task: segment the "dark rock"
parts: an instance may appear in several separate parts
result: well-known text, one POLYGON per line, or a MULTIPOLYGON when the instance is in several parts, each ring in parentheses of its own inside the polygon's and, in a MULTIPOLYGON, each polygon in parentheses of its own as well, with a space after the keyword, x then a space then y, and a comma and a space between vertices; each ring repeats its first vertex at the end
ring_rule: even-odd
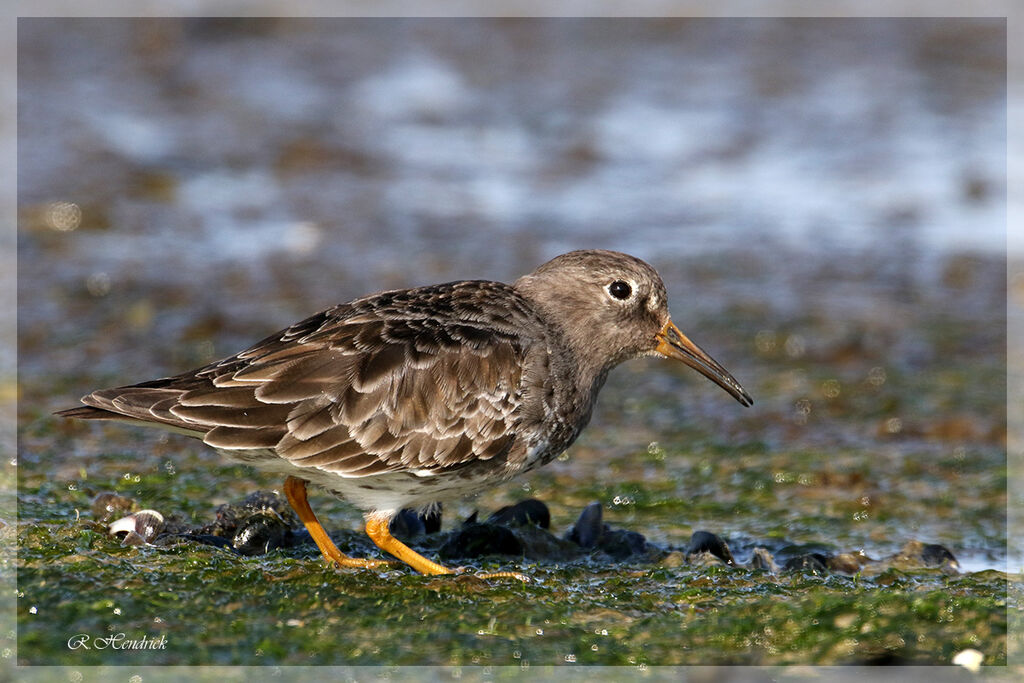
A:
POLYGON ((230 538, 234 538, 239 529, 248 518, 254 515, 269 512, 277 515, 288 528, 300 526, 300 522, 291 508, 286 498, 273 491, 261 491, 254 492, 238 503, 226 503, 219 506, 216 511, 214 521, 197 530, 201 534, 206 534, 230 538))
POLYGON ((425 534, 432 534, 440 531, 442 524, 442 515, 443 511, 441 503, 437 503, 424 513, 420 513, 419 517, 423 525, 425 534))
POLYGON ((403 509, 389 522, 389 530, 392 536, 407 544, 417 537, 426 534, 426 529, 421 516, 416 511, 409 509, 403 509))
POLYGON ((597 546, 605 529, 602 520, 602 510, 600 502, 593 502, 585 507, 575 524, 568 533, 566 538, 583 548, 593 548, 597 546))
POLYGON ((620 561, 634 556, 647 554, 649 548, 644 536, 638 532, 618 529, 610 529, 605 527, 597 546, 599 550, 604 552, 614 559, 620 561))
POLYGON ((302 528, 291 531, 288 540, 290 546, 315 545, 315 542, 308 530, 303 527, 302 528))
POLYGON ((534 525, 525 525, 515 527, 512 532, 523 547, 523 554, 527 559, 556 562, 565 562, 581 557, 586 552, 575 543, 565 539, 558 538, 546 530, 534 525))
POLYGON ((815 553, 827 556, 835 554, 836 550, 834 547, 821 543, 807 543, 805 544, 789 544, 778 547, 774 552, 777 560, 783 561, 796 556, 815 553))
POLYGON ((426 512, 409 509, 403 509, 390 521, 389 528, 391 534, 400 540, 407 543, 420 536, 427 534, 437 533, 441 529, 442 513, 441 503, 431 506, 426 512))
POLYGON ((508 526, 517 525, 534 525, 547 530, 550 525, 550 512, 544 503, 535 499, 527 499, 510 506, 506 506, 493 513, 486 521, 490 523, 508 526))
POLYGON ((816 575, 824 575, 828 573, 828 556, 821 553, 808 553, 795 556, 788 559, 783 566, 783 570, 788 571, 810 572, 816 575))
POLYGON ((279 515, 269 508, 265 510, 251 515, 239 524, 232 540, 232 546, 242 555, 255 555, 264 554, 274 549, 287 545, 287 537, 290 532, 289 528, 279 515))
POLYGON ((440 556, 445 559, 468 558, 473 558, 496 554, 505 555, 522 556, 524 550, 522 545, 515 535, 507 527, 483 523, 474 523, 463 526, 452 534, 439 550, 440 556))
POLYGON ((270 528, 275 524, 264 519, 248 521, 251 517, 260 518, 267 515, 276 518, 287 530, 302 526, 286 498, 271 490, 257 490, 239 503, 225 503, 217 507, 216 516, 212 522, 199 528, 189 530, 198 536, 214 536, 234 541, 242 532, 243 536, 239 540, 241 547, 256 554, 257 545, 269 541, 268 533, 277 536, 281 533, 270 528), (266 525, 264 529, 260 530, 260 525, 266 525))
POLYGON ((685 551, 687 556, 693 555, 702 552, 708 552, 722 560, 726 565, 735 565, 734 559, 727 544, 720 537, 713 533, 705 531, 695 531, 685 551))
POLYGON ((958 562, 953 554, 945 547, 939 544, 925 544, 922 549, 921 556, 923 564, 927 567, 942 567, 948 565, 959 567, 958 562))

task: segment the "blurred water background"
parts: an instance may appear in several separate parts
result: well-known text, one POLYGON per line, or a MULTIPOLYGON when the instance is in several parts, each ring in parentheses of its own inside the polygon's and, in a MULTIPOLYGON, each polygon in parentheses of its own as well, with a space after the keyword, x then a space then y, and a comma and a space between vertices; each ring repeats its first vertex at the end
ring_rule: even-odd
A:
MULTIPOLYGON (((99 20, 21 20, 19 74, 20 320, 24 338, 84 333, 83 319, 56 311, 56 287, 119 300, 131 289, 186 290, 188 319, 199 310, 279 321, 375 289, 470 277, 511 279, 560 252, 581 246, 621 249, 651 260, 671 277, 684 264, 735 259, 735 278, 723 290, 674 292, 677 315, 738 301, 795 309, 807 303, 783 281, 816 259, 886 274, 926 290, 950 252, 1002 254, 1005 247, 1005 69, 1000 21, 886 20, 394 20, 99 20), (762 256, 764 272, 753 278, 746 260, 762 256), (289 298, 291 310, 274 313, 277 298, 289 298)), ((156 323, 169 332, 189 323, 163 309, 156 323)), ((866 290, 862 306, 882 305, 866 290)), ((32 367, 32 344, 22 360, 32 367)))

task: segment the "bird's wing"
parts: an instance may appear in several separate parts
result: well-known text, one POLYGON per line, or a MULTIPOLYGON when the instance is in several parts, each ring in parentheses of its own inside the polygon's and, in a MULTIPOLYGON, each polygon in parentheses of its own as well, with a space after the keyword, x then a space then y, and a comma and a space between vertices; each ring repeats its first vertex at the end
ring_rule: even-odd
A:
POLYGON ((515 440, 524 358, 529 350, 513 320, 491 320, 482 315, 433 316, 404 300, 388 305, 343 305, 309 318, 236 355, 187 375, 96 393, 89 405, 98 405, 97 395, 107 394, 99 407, 138 419, 196 431, 207 444, 220 449, 270 449, 296 465, 314 467, 346 476, 361 476, 402 469, 429 473, 508 454, 515 440))

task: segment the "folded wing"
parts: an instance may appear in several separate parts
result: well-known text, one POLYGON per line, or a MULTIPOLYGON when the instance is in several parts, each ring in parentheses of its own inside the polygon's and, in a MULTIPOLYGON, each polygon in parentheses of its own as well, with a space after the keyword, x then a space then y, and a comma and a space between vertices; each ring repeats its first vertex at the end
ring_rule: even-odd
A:
POLYGON ((63 412, 75 417, 120 418, 166 426, 198 437, 215 448, 231 450, 270 450, 297 465, 354 477, 408 469, 425 475, 508 454, 515 442, 524 360, 529 350, 511 322, 499 323, 467 316, 452 318, 427 316, 404 300, 397 306, 348 304, 325 311, 260 342, 244 352, 191 373, 132 386, 98 391, 82 399, 88 407, 63 412))

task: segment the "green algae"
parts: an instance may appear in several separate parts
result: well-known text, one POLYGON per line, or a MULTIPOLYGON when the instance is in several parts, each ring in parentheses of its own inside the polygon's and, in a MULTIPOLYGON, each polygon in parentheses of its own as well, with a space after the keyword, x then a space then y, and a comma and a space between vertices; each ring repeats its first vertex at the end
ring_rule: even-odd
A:
MULTIPOLYGON (((260 558, 242 558, 211 547, 187 544, 170 548, 125 548, 88 522, 25 525, 20 535, 19 656, 26 664, 339 664, 540 665, 564 663, 630 665, 643 664, 944 663, 965 646, 981 650, 990 664, 1005 663, 1007 576, 993 571, 950 577, 934 571, 887 572, 873 579, 791 573, 775 576, 755 569, 572 565, 511 565, 535 578, 528 584, 468 576, 427 578, 404 571, 337 571, 325 568, 312 553, 276 551, 260 558), (118 632, 166 639, 167 649, 152 652, 68 649, 68 639, 82 633, 100 637, 118 632)), ((510 564, 485 562, 484 568, 509 568, 510 564)))

